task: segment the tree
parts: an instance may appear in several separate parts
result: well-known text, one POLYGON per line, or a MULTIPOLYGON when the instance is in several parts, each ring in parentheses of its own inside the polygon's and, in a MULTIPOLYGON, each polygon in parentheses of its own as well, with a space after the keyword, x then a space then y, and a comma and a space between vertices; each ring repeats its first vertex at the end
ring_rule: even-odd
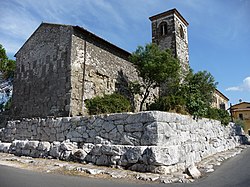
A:
POLYGON ((215 91, 217 83, 214 78, 209 72, 205 71, 200 71, 194 74, 192 70, 190 70, 190 71, 186 77, 182 85, 182 94, 186 101, 186 107, 189 113, 195 117, 202 117, 206 116, 207 112, 210 107, 213 100, 213 94, 215 91))
POLYGON ((143 81, 140 85, 143 89, 142 100, 140 104, 140 111, 142 111, 144 102, 145 102, 149 95, 151 90, 164 83, 168 80, 171 79, 175 79, 179 77, 179 73, 180 67, 178 59, 174 58, 171 51, 169 50, 164 51, 160 50, 156 44, 147 44, 145 47, 139 46, 135 52, 131 55, 130 59, 132 63, 136 66, 139 76, 142 77, 143 81))
POLYGON ((0 43, 0 71, 2 72, 5 79, 13 78, 15 69, 16 68, 16 64, 14 60, 8 59, 7 54, 6 56, 6 52, 2 45, 0 43))

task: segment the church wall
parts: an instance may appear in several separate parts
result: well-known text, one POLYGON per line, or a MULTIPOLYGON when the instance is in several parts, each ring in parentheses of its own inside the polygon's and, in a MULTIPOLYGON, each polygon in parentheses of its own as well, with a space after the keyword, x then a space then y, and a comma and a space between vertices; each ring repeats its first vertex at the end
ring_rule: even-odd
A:
MULTIPOLYGON (((92 98, 95 96, 101 96, 105 94, 110 94, 116 91, 131 98, 132 97, 128 90, 128 81, 139 81, 139 78, 135 68, 128 60, 129 59, 123 57, 123 54, 116 51, 117 50, 112 49, 104 43, 99 42, 94 39, 96 38, 86 37, 78 33, 75 33, 72 38, 72 74, 71 72, 72 79, 72 83, 71 110, 73 116, 87 113, 86 109, 82 103, 84 104, 84 100, 92 98), (83 81, 83 76, 85 77, 83 81)), ((132 100, 136 100, 136 108, 139 108, 139 104, 140 96, 132 100)))
POLYGON ((66 116, 69 114, 70 90, 70 62, 69 64, 70 57, 71 27, 66 26, 42 23, 40 27, 36 30, 19 51, 16 55, 16 60, 17 64, 16 73, 14 80, 13 105, 12 106, 12 116, 16 118, 25 117, 41 117, 54 115, 57 116, 66 116))

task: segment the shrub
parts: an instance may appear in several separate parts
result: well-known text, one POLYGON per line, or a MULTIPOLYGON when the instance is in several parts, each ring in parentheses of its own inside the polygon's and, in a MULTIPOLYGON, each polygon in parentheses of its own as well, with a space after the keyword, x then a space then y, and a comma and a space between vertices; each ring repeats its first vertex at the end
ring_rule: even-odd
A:
POLYGON ((131 111, 131 105, 128 99, 121 95, 116 93, 109 95, 105 95, 102 97, 98 96, 91 99, 85 100, 85 103, 89 114, 92 115, 107 113, 116 113, 127 112, 131 111))
POLYGON ((154 110, 167 111, 179 113, 183 114, 187 114, 185 107, 185 101, 183 97, 176 95, 171 95, 169 96, 161 97, 154 103, 153 103, 149 106, 149 110, 154 110))
POLYGON ((221 122, 223 125, 227 125, 230 121, 231 119, 229 113, 225 110, 214 108, 208 108, 208 109, 207 113, 205 117, 221 121, 221 122))

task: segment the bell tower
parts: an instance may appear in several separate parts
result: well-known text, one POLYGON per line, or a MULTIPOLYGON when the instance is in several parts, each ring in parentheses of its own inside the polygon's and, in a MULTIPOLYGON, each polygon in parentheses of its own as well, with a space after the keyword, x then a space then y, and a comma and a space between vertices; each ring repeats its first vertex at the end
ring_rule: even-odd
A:
POLYGON ((172 9, 167 11, 153 16, 149 18, 151 20, 152 28, 152 42, 158 44, 159 48, 163 50, 169 48, 173 52, 174 56, 180 60, 180 64, 182 68, 182 74, 185 74, 189 69, 189 60, 188 39, 188 33, 187 28, 189 24, 176 9, 172 9))

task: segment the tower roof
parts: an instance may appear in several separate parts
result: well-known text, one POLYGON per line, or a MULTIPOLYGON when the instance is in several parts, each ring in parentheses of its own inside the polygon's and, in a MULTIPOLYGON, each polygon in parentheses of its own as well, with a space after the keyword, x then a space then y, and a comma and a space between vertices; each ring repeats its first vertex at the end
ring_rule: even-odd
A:
POLYGON ((149 19, 152 21, 160 18, 163 17, 170 15, 171 15, 175 14, 182 22, 183 20, 183 22, 187 27, 189 24, 185 19, 177 10, 177 9, 174 8, 174 9, 169 10, 165 12, 161 13, 158 14, 150 17, 149 19))

